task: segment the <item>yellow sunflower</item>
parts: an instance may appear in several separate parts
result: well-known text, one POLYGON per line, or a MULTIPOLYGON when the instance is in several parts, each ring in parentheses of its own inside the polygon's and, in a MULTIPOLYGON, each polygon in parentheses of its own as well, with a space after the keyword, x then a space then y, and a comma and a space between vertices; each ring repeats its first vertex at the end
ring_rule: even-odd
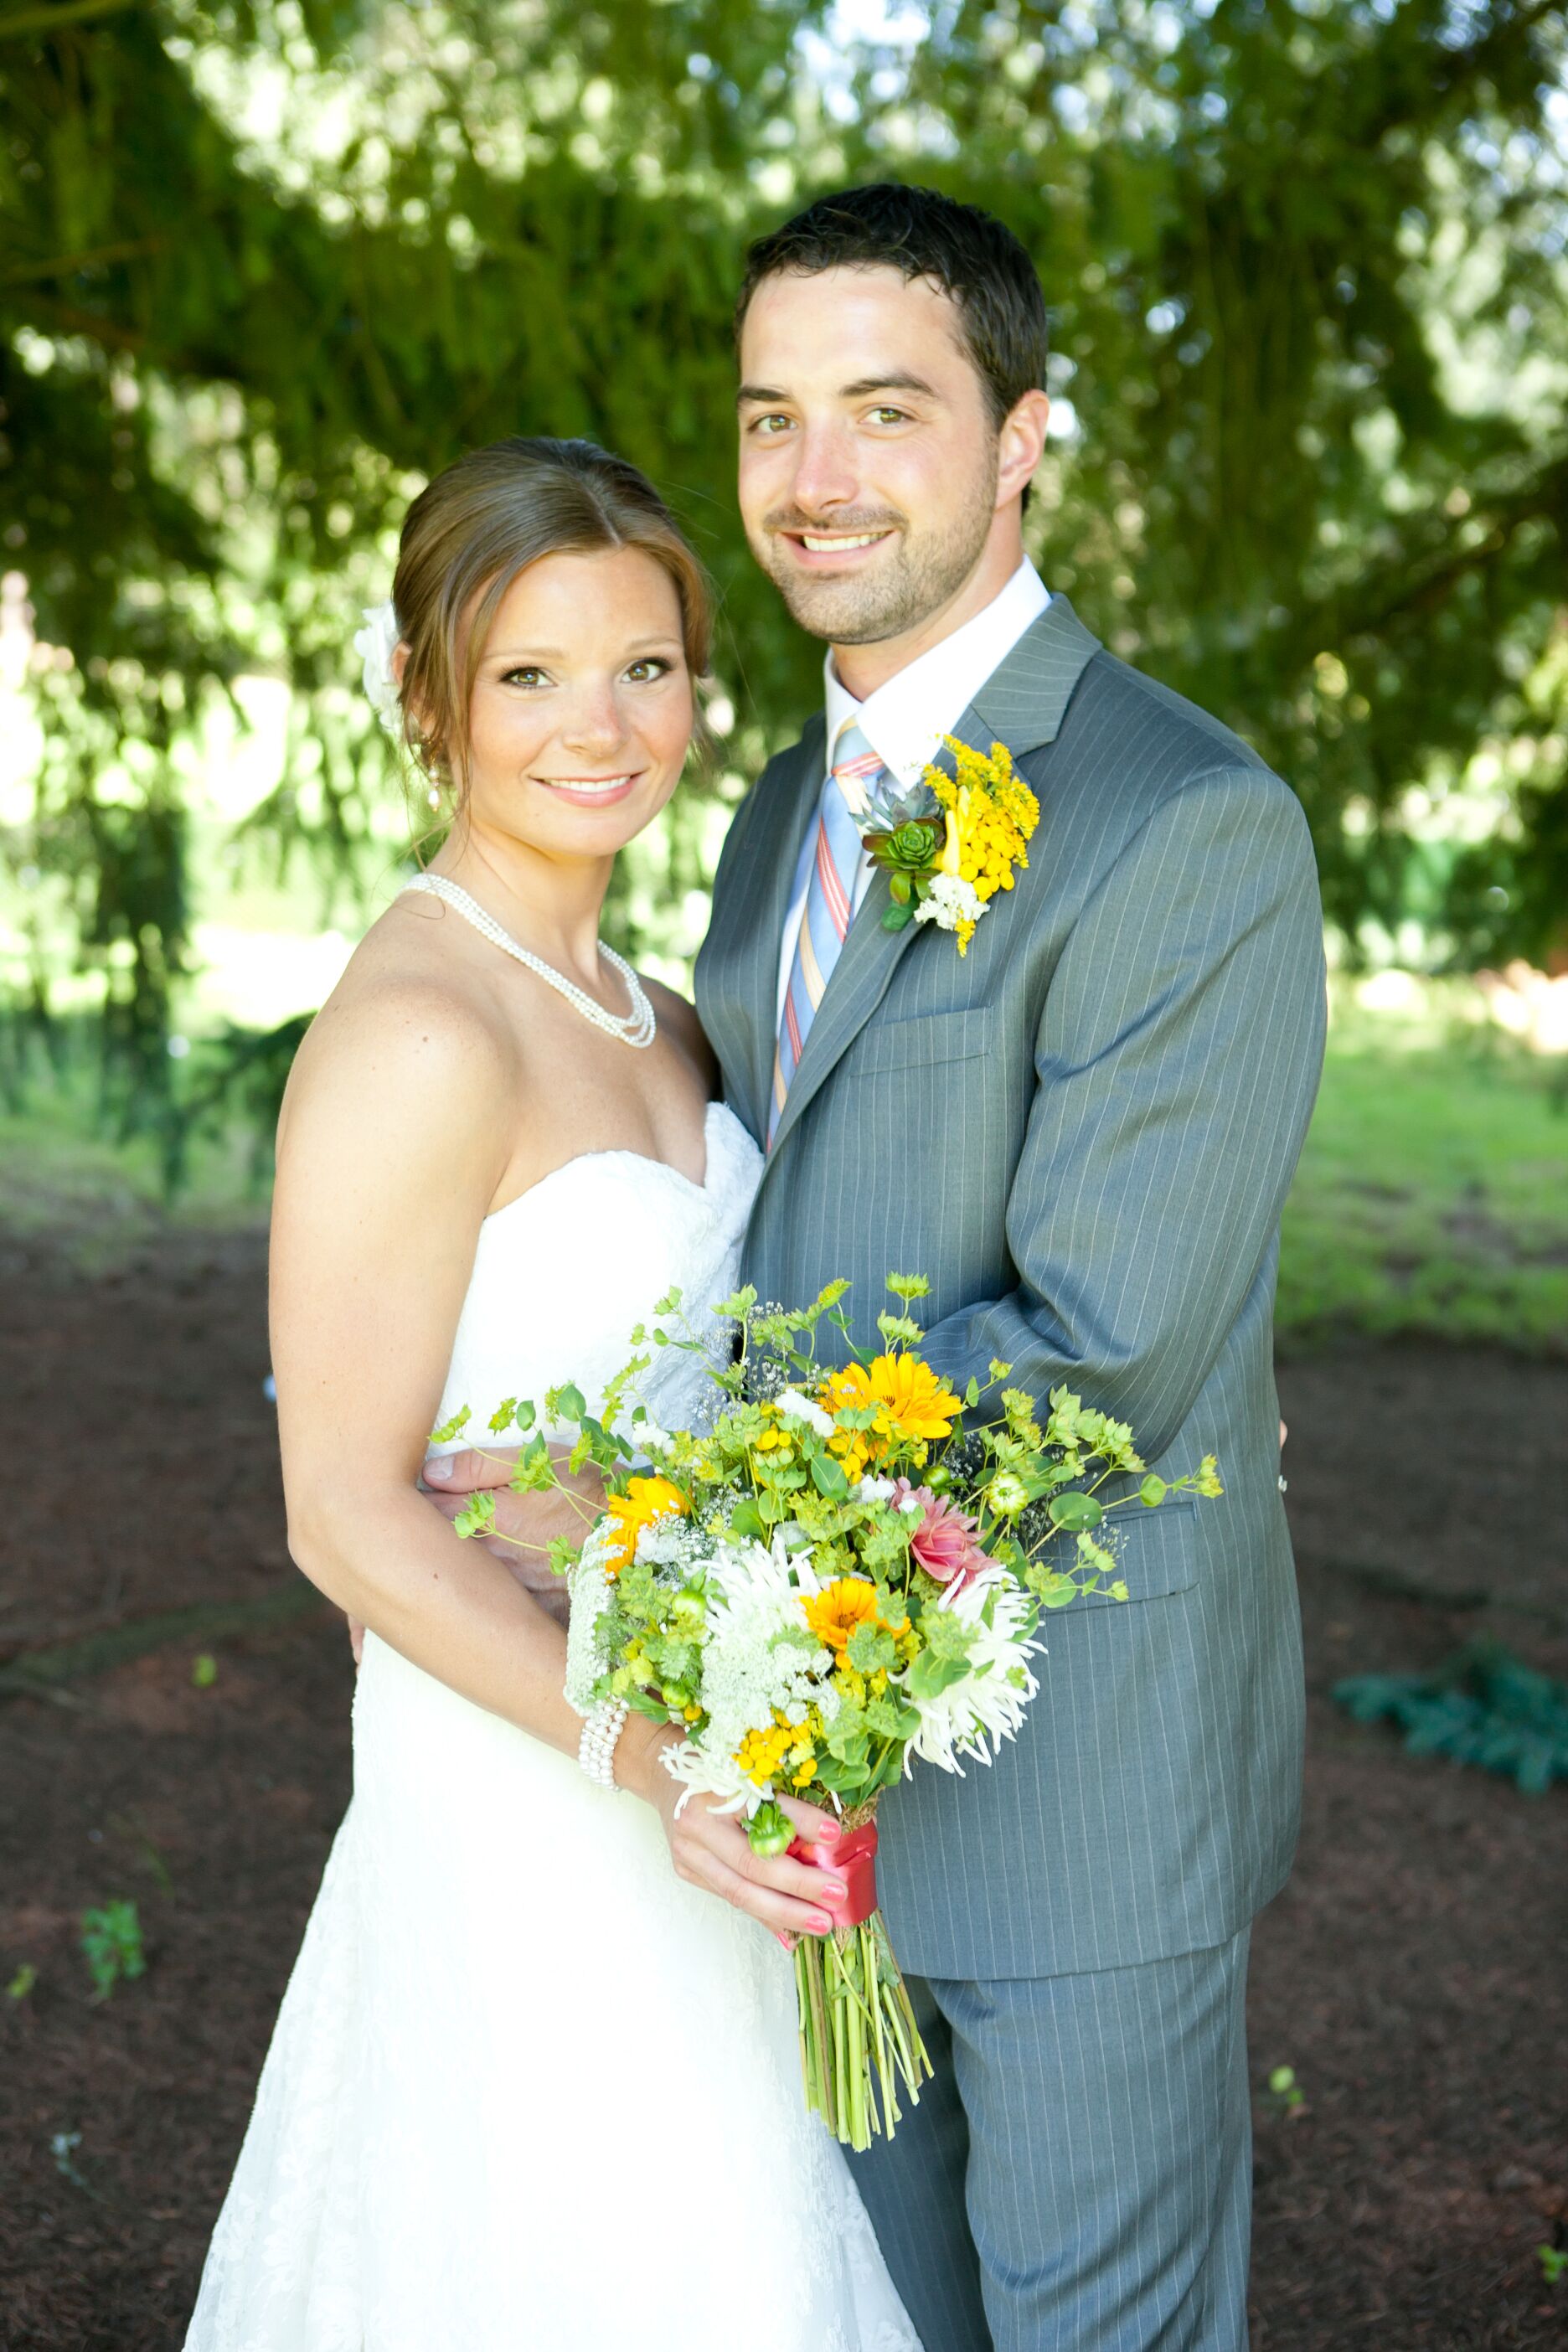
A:
POLYGON ((907 1355, 882 1355, 867 1366, 852 1364, 827 1375, 817 1389, 817 1401, 830 1414, 847 1408, 877 1408, 877 1420, 867 1429, 837 1430, 828 1444, 852 1483, 864 1475, 868 1465, 880 1460, 894 1442, 918 1446, 948 1435, 962 1402, 920 1358, 907 1355))
POLYGON ((837 1579, 816 1595, 802 1597, 802 1606, 807 1623, 819 1641, 841 1658, 858 1625, 877 1621, 876 1593, 872 1585, 859 1579, 837 1579))
POLYGON ((868 1370, 869 1395, 886 1407, 886 1423, 891 1435, 908 1442, 929 1441, 950 1435, 953 1417, 961 1409, 962 1402, 921 1360, 912 1355, 883 1355, 874 1360, 868 1370))
POLYGON ((639 1534, 658 1518, 667 1515, 689 1516, 691 1506, 688 1497, 669 1481, 660 1476, 637 1476, 630 1478, 625 1494, 609 1499, 605 1514, 614 1532, 603 1556, 605 1573, 613 1579, 633 1559, 639 1534))

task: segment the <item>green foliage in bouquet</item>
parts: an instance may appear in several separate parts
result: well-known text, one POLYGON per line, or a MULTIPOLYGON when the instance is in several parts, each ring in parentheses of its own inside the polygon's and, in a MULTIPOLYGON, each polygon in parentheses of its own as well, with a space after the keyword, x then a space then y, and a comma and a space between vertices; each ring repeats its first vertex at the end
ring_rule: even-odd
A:
MULTIPOLYGON (((631 1335, 638 1352, 609 1385, 596 1415, 571 1383, 533 1402, 506 1400, 489 1427, 524 1439, 511 1486, 540 1492, 593 1461, 605 1475, 607 1501, 578 1548, 558 1540, 552 1556, 572 1581, 566 1695, 581 1711, 616 1699, 683 1735, 664 1758, 674 1777, 745 1819, 753 1848, 817 1861, 851 1888, 829 1937, 804 1938, 795 1954, 806 2097, 838 2136, 858 2148, 898 2122, 900 2085, 915 2097, 929 2063, 874 1895, 875 1811, 881 1794, 919 1759, 958 1771, 962 1757, 988 1762, 1018 1727, 1037 1686, 1030 1665, 1040 1613, 1087 1594, 1126 1600, 1115 1554, 1115 1515, 1157 1508, 1174 1493, 1221 1494, 1215 1459, 1169 1483, 1147 1471, 1129 1429, 1058 1387, 1044 1412, 999 1360, 959 1392, 923 1358, 913 1306, 930 1291, 924 1276, 893 1275, 875 1356, 856 1349, 837 1281, 806 1307, 762 1307, 749 1286, 721 1302, 694 1328, 674 1290, 631 1335), (660 1350, 673 1346, 702 1358, 713 1406, 700 1426, 669 1433, 652 1421, 636 1389, 660 1350), (787 1808, 807 1801, 843 1822, 839 1843, 803 1843, 787 1808), (816 1348, 825 1324, 845 1343, 848 1360, 824 1365, 816 1348)), ((464 1535, 491 1531, 494 1501, 476 1496, 457 1525, 464 1535)), ((466 1428, 466 1411, 435 1433, 448 1443, 466 1428)))

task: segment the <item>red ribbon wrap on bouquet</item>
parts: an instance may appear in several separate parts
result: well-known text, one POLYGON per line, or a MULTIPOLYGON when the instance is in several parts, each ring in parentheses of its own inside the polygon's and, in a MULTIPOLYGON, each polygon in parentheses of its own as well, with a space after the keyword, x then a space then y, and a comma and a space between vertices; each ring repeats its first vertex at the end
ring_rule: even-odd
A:
POLYGON ((797 1837, 788 1849, 790 1857, 817 1869, 832 1872, 845 1885, 846 1894, 842 1900, 818 1897, 820 1906, 839 1928, 851 1928, 864 1924, 878 1908, 875 1865, 878 1837, 875 1822, 867 1822, 838 1839, 813 1845, 797 1837))

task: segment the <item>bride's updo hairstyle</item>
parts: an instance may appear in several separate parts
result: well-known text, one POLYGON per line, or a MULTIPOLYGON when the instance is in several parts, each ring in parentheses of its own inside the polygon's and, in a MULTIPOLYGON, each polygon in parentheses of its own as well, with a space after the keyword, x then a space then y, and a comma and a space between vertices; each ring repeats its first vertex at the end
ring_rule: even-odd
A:
POLYGON ((409 650, 400 688, 405 741, 426 775, 461 802, 467 772, 469 712, 475 683, 496 612, 519 573, 545 556, 632 548, 645 552, 663 567, 677 590, 685 656, 694 685, 708 671, 712 627, 712 594, 705 572, 656 488, 635 466, 587 440, 514 436, 469 453, 438 474, 414 501, 404 520, 393 596, 400 635, 409 650))

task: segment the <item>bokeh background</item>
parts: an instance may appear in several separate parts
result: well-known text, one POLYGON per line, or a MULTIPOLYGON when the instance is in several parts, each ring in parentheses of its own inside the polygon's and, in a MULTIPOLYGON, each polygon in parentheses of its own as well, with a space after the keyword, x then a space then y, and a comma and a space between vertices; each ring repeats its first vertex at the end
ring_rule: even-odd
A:
POLYGON ((733 514, 730 303, 745 236, 833 184, 895 175, 994 208, 1034 254, 1053 314, 1052 432, 1026 528, 1042 572, 1111 647, 1237 726, 1300 793, 1323 874, 1333 1023, 1322 1100, 1287 1216, 1279 1330, 1314 1717, 1307 1830, 1297 1879, 1259 1930, 1254 2002, 1259 2157, 1254 2346, 1513 2347, 1560 2341, 1568 2313, 1561 1784, 1568 1758, 1568 32, 1545 0, 457 0, 410 6, 377 0, 0 0, 0 1377, 11 1475, 0 1526, 0 1769, 21 1801, 0 1832, 0 2064, 11 2088, 0 2261, 17 2347, 174 2345, 279 1992, 346 1786, 346 1656, 287 1561, 277 1492, 262 1299, 270 1123, 294 1045, 408 858, 405 786, 359 691, 349 640, 387 588, 402 508, 435 467, 508 431, 593 434, 660 482, 719 580, 723 609, 710 714, 725 755, 623 862, 608 928, 654 971, 684 977, 730 811, 820 693, 819 662, 750 564, 733 514))

